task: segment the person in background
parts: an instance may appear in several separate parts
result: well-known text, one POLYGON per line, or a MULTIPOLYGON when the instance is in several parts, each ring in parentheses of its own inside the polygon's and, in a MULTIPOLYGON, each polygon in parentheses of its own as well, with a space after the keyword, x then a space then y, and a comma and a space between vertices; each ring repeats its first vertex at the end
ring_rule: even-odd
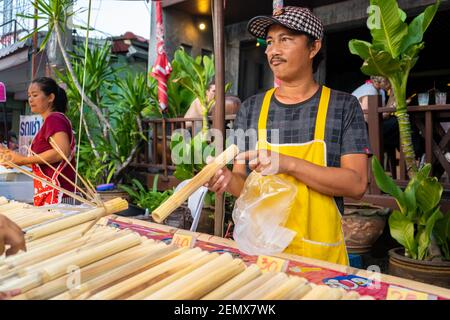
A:
MULTIPOLYGON (((184 118, 200 118, 200 120, 203 116, 203 111, 202 107, 198 98, 196 98, 191 104, 184 116, 184 118)), ((213 99, 215 98, 215 90, 216 92, 215 84, 214 80, 208 84, 208 88, 206 92, 206 103, 208 103, 213 99)), ((196 121, 194 126, 195 130, 194 134, 200 130, 202 126, 202 122, 200 121, 196 121)), ((189 121, 187 122, 186 123, 186 128, 191 128, 193 122, 189 121)))
MULTIPOLYGON (((68 102, 65 90, 60 87, 52 78, 44 77, 33 79, 28 89, 28 101, 33 113, 41 115, 44 120, 44 124, 33 139, 31 146, 31 153, 27 156, 22 155, 6 148, 0 148, 0 152, 4 158, 19 166, 30 166, 34 174, 70 192, 74 192, 74 186, 61 176, 63 175, 74 184, 76 174, 69 164, 65 161, 58 151, 51 146, 50 141, 53 141, 70 161, 73 167, 75 167, 75 139, 71 123, 65 114, 68 102), (51 168, 46 163, 52 164, 51 168)), ((47 184, 42 183, 40 180, 34 179, 34 205, 37 206, 66 202, 71 199, 60 191, 47 184)), ((1 162, 7 167, 9 166, 7 162, 1 162)))

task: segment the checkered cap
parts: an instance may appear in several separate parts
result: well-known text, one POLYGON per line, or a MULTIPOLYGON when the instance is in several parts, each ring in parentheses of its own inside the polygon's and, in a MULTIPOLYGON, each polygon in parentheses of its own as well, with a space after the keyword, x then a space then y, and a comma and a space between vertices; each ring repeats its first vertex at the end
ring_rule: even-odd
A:
POLYGON ((289 29, 306 33, 312 36, 316 39, 322 39, 323 35, 323 27, 322 23, 309 9, 300 7, 291 6, 287 6, 270 16, 258 16, 251 19, 248 24, 247 29, 254 37, 265 39, 267 35, 268 29, 272 24, 279 24, 289 29))

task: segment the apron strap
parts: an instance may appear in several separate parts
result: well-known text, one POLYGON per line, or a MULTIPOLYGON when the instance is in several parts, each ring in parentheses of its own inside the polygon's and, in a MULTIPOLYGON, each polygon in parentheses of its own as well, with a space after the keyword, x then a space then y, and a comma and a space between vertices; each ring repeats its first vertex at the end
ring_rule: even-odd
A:
MULTIPOLYGON (((314 140, 319 140, 324 141, 327 114, 331 91, 328 87, 322 86, 322 90, 316 119, 315 128, 314 140)), ((266 125, 268 116, 268 112, 270 107, 270 102, 276 88, 272 88, 266 92, 261 109, 258 124, 258 140, 262 143, 267 143, 267 134, 266 125)))
POLYGON ((320 99, 318 110, 316 118, 315 129, 314 140, 319 140, 324 141, 325 135, 325 131, 327 115, 329 101, 330 99, 330 95, 331 91, 328 87, 322 86, 321 98, 320 99))

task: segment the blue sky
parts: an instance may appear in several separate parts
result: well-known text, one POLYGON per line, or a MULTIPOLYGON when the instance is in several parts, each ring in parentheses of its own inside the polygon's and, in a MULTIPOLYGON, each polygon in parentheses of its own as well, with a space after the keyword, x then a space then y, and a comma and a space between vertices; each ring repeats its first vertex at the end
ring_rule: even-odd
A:
MULTIPOLYGON (((149 40, 150 28, 150 17, 149 6, 151 5, 144 0, 137 1, 103 0, 91 0, 91 26, 103 32, 91 34, 91 36, 103 37, 111 35, 116 36, 123 34, 128 31, 132 32, 149 40)), ((74 19, 74 23, 80 25, 87 25, 88 15, 87 10, 82 13, 78 13, 74 19)), ((88 8, 89 0, 78 0, 74 9, 88 8)))

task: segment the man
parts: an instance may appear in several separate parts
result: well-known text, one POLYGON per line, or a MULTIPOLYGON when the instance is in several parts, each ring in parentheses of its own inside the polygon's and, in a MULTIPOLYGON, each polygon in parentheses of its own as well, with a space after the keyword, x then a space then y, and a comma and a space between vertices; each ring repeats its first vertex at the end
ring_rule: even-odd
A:
POLYGON ((19 226, 18 226, 13 222, 6 217, 0 214, 0 257, 5 250, 5 245, 9 245, 10 247, 6 252, 7 257, 9 255, 16 254, 20 250, 26 250, 24 236, 22 231, 19 226))
POLYGON ((235 123, 235 128, 244 130, 259 129, 257 150, 250 150, 238 156, 232 172, 225 168, 219 171, 208 183, 210 190, 220 193, 226 191, 236 196, 240 195, 247 176, 246 164, 242 163, 242 159, 250 160, 250 168, 265 174, 275 174, 296 184, 298 190, 296 199, 285 226, 297 232, 296 236, 285 252, 347 265, 348 261, 341 225, 341 215, 343 211, 343 196, 360 199, 365 192, 367 184, 367 166, 369 146, 363 115, 357 99, 349 94, 329 89, 316 83, 313 77, 313 70, 317 68, 323 30, 322 22, 306 8, 294 7, 286 7, 273 16, 258 16, 249 21, 248 30, 253 36, 266 39, 267 46, 266 55, 274 76, 280 80, 280 86, 263 94, 252 96, 244 102, 239 111, 235 123), (278 134, 279 142, 270 140, 274 132, 278 134))

